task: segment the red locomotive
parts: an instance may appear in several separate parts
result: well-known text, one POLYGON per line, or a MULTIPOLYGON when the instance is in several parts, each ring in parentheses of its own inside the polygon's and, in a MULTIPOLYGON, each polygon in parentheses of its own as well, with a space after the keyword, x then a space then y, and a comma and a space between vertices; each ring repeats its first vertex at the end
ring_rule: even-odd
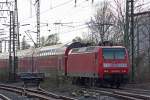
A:
POLYGON ((67 75, 75 78, 76 82, 79 82, 83 84, 87 83, 92 81, 92 83, 100 85, 103 85, 100 83, 108 82, 111 86, 116 85, 118 88, 122 82, 123 83, 127 82, 128 78, 129 69, 128 58, 127 52, 125 48, 121 46, 92 46, 90 47, 74 48, 69 52, 67 68, 67 75))
MULTIPOLYGON (((74 43, 70 45, 63 45, 61 44, 53 46, 49 46, 40 48, 23 50, 17 52, 18 60, 18 67, 17 71, 18 73, 31 72, 38 72, 45 73, 46 78, 47 77, 51 76, 51 72, 54 71, 60 74, 61 75, 73 78, 73 83, 80 84, 85 84, 90 83, 99 85, 102 83, 106 82, 113 86, 114 84, 118 87, 123 83, 127 82, 129 71, 129 67, 128 56, 127 52, 125 48, 121 46, 92 46, 84 47, 79 43, 74 43)), ((0 54, 0 69, 1 67, 0 77, 5 76, 4 74, 8 73, 8 53, 2 53, 4 54, 0 54)))

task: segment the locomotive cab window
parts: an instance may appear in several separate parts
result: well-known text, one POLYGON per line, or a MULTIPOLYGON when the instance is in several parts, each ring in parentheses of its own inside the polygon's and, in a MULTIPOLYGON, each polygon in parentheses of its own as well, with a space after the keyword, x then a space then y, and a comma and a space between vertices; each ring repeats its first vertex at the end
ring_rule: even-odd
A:
POLYGON ((123 48, 103 48, 103 55, 104 59, 125 59, 125 49, 123 48))
POLYGON ((116 50, 115 51, 115 59, 125 59, 125 49, 121 48, 116 50))
POLYGON ((104 48, 103 51, 103 55, 104 59, 114 59, 114 54, 112 50, 108 48, 104 48))

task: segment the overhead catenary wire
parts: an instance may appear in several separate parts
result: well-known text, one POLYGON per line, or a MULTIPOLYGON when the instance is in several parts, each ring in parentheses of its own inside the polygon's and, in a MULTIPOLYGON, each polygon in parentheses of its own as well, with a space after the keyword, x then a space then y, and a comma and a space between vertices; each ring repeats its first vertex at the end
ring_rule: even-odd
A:
POLYGON ((26 34, 29 38, 34 44, 36 47, 37 45, 30 34, 30 32, 29 34, 26 30, 25 32, 26 34))
MULTIPOLYGON (((63 6, 72 2, 74 2, 74 0, 69 0, 65 2, 57 5, 51 8, 49 8, 43 11, 41 11, 40 15, 41 13, 41 15, 47 12, 55 9, 63 6)), ((36 16, 37 15, 32 15, 34 16, 31 16, 27 18, 20 21, 21 22, 25 21, 32 18, 36 16)), ((80 2, 78 7, 86 1, 87 0, 83 0, 85 1, 80 2)), ((87 8, 89 6, 83 6, 85 7, 81 7, 83 8, 87 8)))
MULTIPOLYGON (((57 8, 61 7, 72 2, 73 2, 73 0, 69 0, 65 2, 57 5, 51 8, 49 8, 45 10, 40 13, 41 15, 51 10, 53 10, 57 8)), ((34 15, 32 16, 27 18, 20 21, 21 22, 22 22, 31 18, 36 17, 36 15, 34 15)))
POLYGON ((68 34, 66 33, 77 31, 82 30, 88 28, 87 26, 83 26, 85 27, 78 28, 73 30, 61 32, 61 34, 68 34))

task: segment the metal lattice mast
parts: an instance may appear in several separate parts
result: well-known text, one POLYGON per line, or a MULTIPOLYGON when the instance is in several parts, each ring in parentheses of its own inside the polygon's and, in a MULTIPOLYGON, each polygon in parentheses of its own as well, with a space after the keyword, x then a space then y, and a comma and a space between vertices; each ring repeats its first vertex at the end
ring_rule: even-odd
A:
POLYGON ((19 28, 18 17, 18 13, 17 0, 15 0, 15 5, 14 10, 15 14, 14 18, 15 16, 15 32, 17 40, 16 43, 17 44, 16 47, 19 51, 20 49, 20 41, 19 28))
POLYGON ((128 46, 129 48, 129 0, 126 0, 126 22, 124 36, 124 43, 125 47, 129 50, 128 46))
POLYGON ((36 13, 37 21, 37 47, 40 47, 40 0, 36 0, 36 5, 37 9, 36 13))
POLYGON ((134 0, 129 1, 131 2, 131 26, 130 30, 131 40, 131 51, 132 55, 131 53, 132 57, 132 81, 134 81, 135 73, 134 59, 134 50, 135 52, 134 48, 135 50, 134 41, 134 0))
POLYGON ((132 81, 134 81, 135 73, 134 58, 134 50, 135 52, 134 48, 135 50, 134 41, 134 0, 126 0, 126 29, 125 33, 126 31, 125 35, 125 39, 124 37, 125 41, 125 45, 128 49, 130 55, 131 53, 131 57, 132 71, 132 81))
MULTIPOLYGON (((9 80, 14 81, 16 78, 17 68, 17 64, 18 66, 16 59, 17 61, 16 52, 17 46, 16 44, 18 41, 17 35, 18 37, 17 30, 17 24, 18 22, 16 18, 16 12, 15 12, 17 7, 15 7, 15 4, 13 5, 11 5, 11 2, 7 2, 8 1, 6 0, 6 2, 1 2, 0 3, 5 4, 7 8, 8 9, 6 9, 2 7, 0 9, 3 9, 1 10, 0 11, 9 13, 9 23, 11 24, 7 25, 9 24, 5 24, 3 25, 9 26, 9 33, 10 31, 9 38, 9 80), (9 8, 12 7, 13 7, 14 6, 14 8, 9 8)), ((16 0, 15 1, 15 3, 17 3, 16 0)))

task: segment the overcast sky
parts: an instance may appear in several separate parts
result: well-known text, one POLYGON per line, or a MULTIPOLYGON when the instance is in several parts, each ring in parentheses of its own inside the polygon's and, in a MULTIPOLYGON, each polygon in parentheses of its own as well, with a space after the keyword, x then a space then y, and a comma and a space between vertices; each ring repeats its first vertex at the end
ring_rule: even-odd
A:
MULTIPOLYGON (((94 0, 94 2, 92 5, 91 2, 93 0, 77 0, 76 8, 75 5, 75 0, 40 0, 41 7, 40 9, 41 17, 40 15, 41 27, 41 36, 45 36, 45 37, 51 34, 58 33, 59 33, 60 42, 65 43, 71 41, 74 37, 79 36, 83 37, 82 36, 83 31, 84 32, 88 32, 87 26, 84 24, 89 21, 95 12, 95 5, 99 4, 104 0, 94 0), (57 22, 66 23, 70 23, 68 24, 63 24, 63 26, 59 25, 55 25, 53 24, 57 22), (47 25, 48 23, 48 27, 47 25)), ((36 16, 35 9, 36 9, 34 5, 35 4, 35 0, 18 0, 18 9, 20 28, 20 33, 22 38, 25 34, 26 35, 24 31, 31 30, 29 31, 34 31, 36 32, 36 16), (20 26, 24 24, 31 24, 27 26, 20 26)), ((35 42, 36 40, 36 33, 31 33, 33 32, 29 33, 31 34, 34 40, 35 42)), ((27 36, 25 37, 29 40, 27 41, 31 41, 27 36)), ((113 0, 109 0, 110 2, 115 1, 113 0)), ((3 23, 5 23, 1 20, 0 22, 3 23)), ((7 0, 0 0, 1 1, 5 1, 7 0)), ((9 31, 8 28, 5 30, 9 31)), ((146 2, 150 0, 145 0, 146 2)), ((9 0, 7 1, 12 1, 13 0, 9 0)), ((9 20, 5 21, 8 22, 9 22, 9 20)), ((0 26, 1 27, 2 27, 1 23, 0 26)), ((10 33, 8 32, 7 32, 8 34, 10 33)))
MULTIPOLYGON (((59 33, 60 42, 62 42, 62 43, 71 41, 75 36, 82 36, 81 33, 86 32, 87 32, 87 27, 85 24, 86 22, 90 20, 91 16, 92 17, 95 10, 95 9, 94 5, 103 0, 94 0, 94 4, 92 6, 91 1, 93 0, 86 1, 88 0, 77 0, 76 8, 75 5, 74 0, 41 0, 40 5, 41 3, 41 14, 40 18, 41 24, 41 36, 46 36, 50 34, 59 33), (54 25, 55 22, 67 23, 62 26, 60 25, 54 25), (46 25, 48 22, 48 26, 46 25), (50 30, 52 31, 47 31, 50 30)), ((35 0, 18 0, 18 1, 19 21, 21 25, 24 24, 30 24, 30 26, 24 26, 20 27, 20 33, 24 34, 24 31, 27 30, 36 31, 36 26, 35 5, 34 7, 35 0)), ((31 33, 34 39, 36 36, 36 34, 35 33, 31 33)))

